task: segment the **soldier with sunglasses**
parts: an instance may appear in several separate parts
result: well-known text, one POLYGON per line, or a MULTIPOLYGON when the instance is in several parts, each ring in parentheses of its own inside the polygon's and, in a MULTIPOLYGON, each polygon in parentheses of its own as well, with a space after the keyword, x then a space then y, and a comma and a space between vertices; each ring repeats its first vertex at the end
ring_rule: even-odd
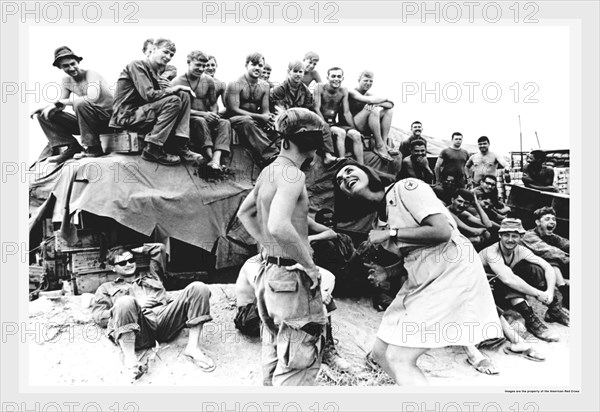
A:
POLYGON ((215 363, 203 351, 200 346, 200 337, 203 324, 212 320, 209 302, 210 290, 203 282, 193 282, 169 302, 161 278, 165 275, 166 255, 164 244, 152 243, 130 250, 120 246, 110 250, 107 257, 107 262, 118 276, 116 280, 102 284, 96 292, 92 304, 93 319, 100 327, 107 327, 109 338, 120 347, 124 355, 125 373, 129 373, 132 380, 139 378, 148 368, 139 362, 134 351, 154 347, 157 342, 171 341, 185 327, 189 327, 189 339, 183 354, 204 371, 209 372, 215 369, 215 363), (150 255, 150 267, 146 271, 138 270, 133 253, 146 253, 150 255))

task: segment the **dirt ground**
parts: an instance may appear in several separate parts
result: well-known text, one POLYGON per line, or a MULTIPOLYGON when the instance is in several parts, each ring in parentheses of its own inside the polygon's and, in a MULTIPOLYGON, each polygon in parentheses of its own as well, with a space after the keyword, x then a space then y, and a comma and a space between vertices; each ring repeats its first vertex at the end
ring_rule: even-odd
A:
MULTIPOLYGON (((92 321, 90 310, 82 307, 82 296, 65 296, 55 300, 42 297, 30 303, 28 331, 35 330, 35 339, 28 339, 30 386, 86 386, 131 385, 128 377, 121 373, 121 355, 119 350, 92 321)), ((215 320, 206 324, 203 331, 203 348, 216 361, 217 369, 211 373, 204 373, 182 355, 188 335, 185 329, 174 341, 162 344, 157 357, 150 351, 146 352, 145 357, 150 357, 148 372, 132 384, 138 386, 249 386, 262 384, 260 364, 260 340, 245 337, 236 330, 232 320, 235 313, 234 284, 212 284, 211 313, 215 320)), ((570 365, 569 346, 569 328, 554 323, 547 325, 561 335, 560 342, 550 343, 536 340, 536 348, 547 356, 546 362, 533 362, 520 357, 506 354, 500 349, 484 352, 493 359, 500 371, 499 375, 489 376, 479 373, 466 363, 466 356, 461 346, 430 350, 419 359, 418 364, 427 377, 431 385, 448 386, 498 386, 512 389, 530 386, 568 386, 570 365)), ((333 314, 334 337, 338 340, 337 351, 353 365, 352 373, 338 373, 323 365, 317 381, 319 385, 334 386, 382 386, 394 384, 383 371, 370 369, 365 363, 365 355, 372 345, 383 313, 374 310, 368 299, 336 299, 337 309, 333 314)), ((536 312, 543 318, 543 308, 535 305, 536 312)))

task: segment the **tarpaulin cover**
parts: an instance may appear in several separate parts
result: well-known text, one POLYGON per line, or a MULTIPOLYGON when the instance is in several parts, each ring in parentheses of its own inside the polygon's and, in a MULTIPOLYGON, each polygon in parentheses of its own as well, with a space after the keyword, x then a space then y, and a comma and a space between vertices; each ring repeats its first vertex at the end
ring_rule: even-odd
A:
POLYGON ((113 154, 103 157, 67 161, 60 171, 48 182, 41 178, 38 185, 32 184, 32 193, 43 193, 42 187, 54 184, 51 194, 55 201, 48 203, 53 221, 63 223, 61 230, 67 241, 73 230, 70 224, 71 216, 75 211, 80 210, 113 219, 119 223, 149 237, 154 232, 162 238, 174 238, 212 252, 218 238, 225 236, 245 195, 250 191, 259 172, 245 149, 233 147, 230 167, 232 176, 213 181, 199 177, 196 168, 188 164, 165 166, 143 160, 139 155, 125 155, 113 154))

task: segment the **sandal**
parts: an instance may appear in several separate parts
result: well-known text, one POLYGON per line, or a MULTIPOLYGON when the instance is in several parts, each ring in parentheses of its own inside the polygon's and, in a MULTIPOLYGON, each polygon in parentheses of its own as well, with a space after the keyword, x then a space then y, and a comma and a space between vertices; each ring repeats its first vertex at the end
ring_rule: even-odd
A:
POLYGON ((376 372, 380 370, 381 368, 380 366, 374 359, 371 352, 368 352, 366 356, 366 364, 371 370, 376 372))
POLYGON ((505 347, 504 350, 505 354, 520 356, 524 358, 532 361, 539 362, 545 361, 545 356, 539 353, 532 347, 522 352, 516 352, 509 348, 511 347, 505 347))
POLYGON ((479 349, 495 350, 497 349, 504 344, 507 340, 505 337, 500 337, 496 338, 492 338, 479 343, 475 346, 479 349))
POLYGON ((207 373, 212 372, 216 369, 216 364, 215 366, 214 361, 207 356, 208 359, 210 359, 210 363, 195 358, 189 355, 185 354, 183 355, 193 363, 199 367, 202 371, 207 373))
POLYGON ((134 365, 130 367, 125 369, 124 372, 125 374, 129 375, 130 380, 131 384, 137 380, 148 371, 148 366, 147 362, 145 363, 139 362, 134 365))
POLYGON ((485 358, 474 364, 467 356, 466 362, 477 370, 478 372, 489 375, 498 375, 499 373, 494 364, 489 358, 485 358))

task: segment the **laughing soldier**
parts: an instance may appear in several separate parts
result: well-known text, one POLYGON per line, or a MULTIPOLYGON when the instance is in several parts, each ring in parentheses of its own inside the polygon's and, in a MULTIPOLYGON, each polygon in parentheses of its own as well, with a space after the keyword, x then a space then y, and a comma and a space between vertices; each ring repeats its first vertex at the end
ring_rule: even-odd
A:
POLYGON ((145 137, 146 146, 142 154, 143 159, 165 165, 175 165, 180 163, 181 159, 193 162, 200 162, 204 159, 200 154, 190 151, 188 147, 190 115, 190 87, 181 85, 161 88, 161 74, 176 52, 175 44, 168 39, 157 39, 150 55, 147 60, 137 60, 129 63, 121 73, 118 79, 114 104, 114 111, 110 125, 115 128, 129 128, 137 131, 148 132, 145 137), (169 154, 165 150, 165 146, 168 142, 171 147, 169 154))

